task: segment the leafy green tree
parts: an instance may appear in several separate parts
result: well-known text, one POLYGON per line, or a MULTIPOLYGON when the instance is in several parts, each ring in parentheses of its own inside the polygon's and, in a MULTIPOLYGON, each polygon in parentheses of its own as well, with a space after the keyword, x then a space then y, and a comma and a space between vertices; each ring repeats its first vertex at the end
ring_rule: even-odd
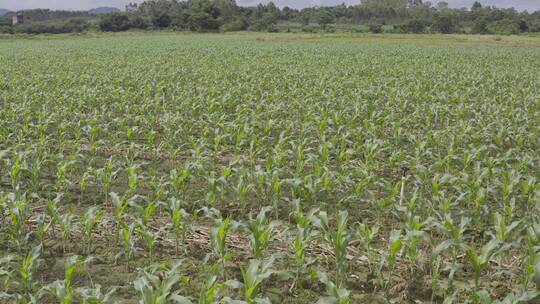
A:
POLYGON ((447 34, 453 33, 455 31, 455 27, 453 21, 451 17, 446 15, 441 15, 436 18, 433 23, 432 28, 436 31, 440 33, 447 34))
POLYGON ((335 17, 330 10, 323 9, 319 11, 317 18, 318 23, 323 27, 325 27, 329 24, 333 23, 335 21, 335 17))
POLYGON ((472 28, 472 33, 477 34, 487 34, 488 32, 488 21, 486 17, 479 17, 474 20, 472 28))
POLYGON ((99 27, 102 31, 108 31, 112 32, 125 31, 131 28, 131 23, 129 18, 127 14, 123 13, 114 13, 110 14, 104 15, 100 18, 99 27))

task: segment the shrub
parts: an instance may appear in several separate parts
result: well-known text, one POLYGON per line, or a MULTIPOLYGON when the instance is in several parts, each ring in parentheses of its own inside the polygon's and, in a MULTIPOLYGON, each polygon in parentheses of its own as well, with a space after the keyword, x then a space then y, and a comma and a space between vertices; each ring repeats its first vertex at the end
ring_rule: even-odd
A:
POLYGON ((417 19, 413 19, 404 24, 400 25, 397 27, 398 31, 405 33, 420 33, 424 32, 427 26, 426 22, 417 19))
POLYGON ((171 25, 172 20, 170 16, 165 14, 161 14, 163 15, 153 16, 151 20, 151 21, 154 26, 160 28, 165 28, 170 26, 168 25, 171 25))
POLYGON ((242 18, 238 18, 224 24, 220 27, 220 31, 226 32, 235 31, 239 31, 246 30, 248 26, 247 21, 242 18))
POLYGON ((472 26, 472 33, 475 34, 487 34, 488 32, 488 20, 485 18, 487 17, 479 17, 475 19, 472 26))
POLYGON ((198 12, 190 15, 188 19, 188 29, 195 31, 210 31, 219 29, 220 25, 220 21, 212 17, 209 13, 203 12, 198 12))
POLYGON ((501 35, 515 35, 520 33, 518 20, 517 21, 513 19, 506 18, 498 21, 492 24, 488 27, 489 31, 489 32, 494 33, 501 35))
POLYGON ((130 28, 141 29, 146 29, 150 27, 150 25, 151 25, 149 20, 138 14, 132 14, 129 17, 130 28))
POLYGON ((368 25, 369 31, 369 32, 374 33, 382 33, 383 31, 383 25, 379 23, 371 23, 368 25))
POLYGON ((13 26, 13 33, 39 34, 44 33, 55 34, 77 32, 81 32, 88 29, 90 25, 86 19, 71 19, 63 21, 59 21, 37 22, 25 24, 20 24, 13 26))
POLYGON ((433 30, 434 30, 440 33, 447 34, 453 33, 455 30, 455 26, 452 20, 449 16, 440 16, 435 19, 435 20, 432 26, 433 30))
POLYGON ((0 33, 5 34, 12 34, 13 32, 13 28, 10 26, 1 25, 0 28, 0 33))
POLYGON ((103 15, 100 20, 99 24, 99 28, 103 31, 116 32, 129 30, 132 26, 130 19, 128 15, 124 13, 110 13, 112 14, 103 15))
POLYGON ((258 19, 254 22, 250 28, 251 30, 260 31, 267 31, 272 32, 277 31, 276 26, 277 21, 276 20, 275 16, 271 14, 265 14, 262 18, 258 19))

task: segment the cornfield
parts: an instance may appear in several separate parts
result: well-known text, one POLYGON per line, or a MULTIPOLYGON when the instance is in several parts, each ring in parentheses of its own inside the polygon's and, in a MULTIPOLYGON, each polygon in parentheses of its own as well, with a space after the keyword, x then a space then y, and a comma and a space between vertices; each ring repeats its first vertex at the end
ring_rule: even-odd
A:
POLYGON ((458 37, 425 37, 281 34, 129 34, 0 40, 0 303, 249 303, 538 303, 540 299, 540 45, 533 37, 515 41, 462 40, 458 37))

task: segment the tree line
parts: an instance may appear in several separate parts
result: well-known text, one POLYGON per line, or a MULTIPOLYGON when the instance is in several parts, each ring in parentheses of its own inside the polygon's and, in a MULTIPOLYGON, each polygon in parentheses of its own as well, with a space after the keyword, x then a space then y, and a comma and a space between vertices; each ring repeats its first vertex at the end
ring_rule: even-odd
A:
POLYGON ((406 33, 420 33, 435 32, 448 34, 453 33, 492 34, 516 34, 528 32, 540 32, 540 11, 531 12, 485 6, 476 1, 471 8, 450 8, 447 2, 442 1, 435 4, 421 0, 361 0, 359 4, 348 6, 344 4, 331 7, 312 7, 299 10, 288 7, 279 8, 272 2, 250 7, 238 6, 235 0, 148 0, 138 4, 128 4, 125 11, 106 14, 99 17, 83 14, 74 18, 54 18, 18 26, 9 26, 7 21, 0 21, 0 31, 35 33, 40 32, 61 32, 63 27, 68 31, 82 31, 93 27, 102 31, 124 31, 132 29, 142 29, 146 30, 159 29, 186 30, 202 32, 217 31, 241 31, 245 30, 262 31, 333 31, 337 29, 348 29, 358 31, 406 33))

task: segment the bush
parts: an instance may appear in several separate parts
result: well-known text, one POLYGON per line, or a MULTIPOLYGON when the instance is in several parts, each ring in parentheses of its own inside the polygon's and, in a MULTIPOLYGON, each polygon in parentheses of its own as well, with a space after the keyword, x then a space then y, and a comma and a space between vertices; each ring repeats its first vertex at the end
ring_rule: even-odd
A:
POLYGON ((494 23, 489 27, 491 32, 501 35, 515 35, 520 33, 518 21, 511 19, 507 18, 509 19, 503 19, 498 21, 494 23))
POLYGON ((307 26, 302 26, 301 31, 303 32, 310 33, 314 33, 318 32, 319 28, 314 26, 306 25, 307 26))
POLYGON ((450 34, 454 32, 455 31, 455 27, 452 20, 449 16, 440 16, 435 19, 435 20, 432 26, 432 29, 440 33, 446 34, 450 34))
POLYGON ((138 14, 132 14, 129 17, 130 28, 141 29, 146 29, 150 27, 150 25, 151 25, 149 20, 138 14))
POLYGON ((277 21, 274 15, 272 14, 266 13, 262 18, 255 20, 255 21, 250 28, 251 30, 260 31, 267 31, 272 32, 277 31, 276 27, 277 21))
POLYGON ((53 34, 68 33, 77 32, 81 32, 88 29, 90 25, 87 20, 83 19, 68 19, 70 20, 60 21, 36 22, 25 24, 20 24, 13 26, 13 33, 38 34, 46 33, 53 34))
POLYGON ((369 32, 374 33, 382 33, 383 31, 383 25, 379 23, 370 23, 368 26, 369 32))
POLYGON ((0 28, 0 33, 3 34, 13 34, 13 28, 11 26, 1 25, 0 28))
POLYGON ((101 31, 116 32, 129 30, 132 26, 131 20, 127 14, 123 13, 110 13, 112 14, 103 15, 100 20, 99 27, 101 31))
POLYGON ((162 15, 154 16, 153 16, 151 21, 154 26, 160 28, 165 28, 170 26, 172 21, 171 17, 169 15, 163 14, 162 15))
POLYGON ((489 33, 488 28, 488 21, 486 17, 479 17, 475 19, 472 26, 472 33, 475 34, 487 34, 489 33))
POLYGON ((235 31, 239 31, 246 30, 248 26, 247 21, 242 18, 238 18, 224 24, 220 27, 220 31, 226 32, 235 31))
POLYGON ((422 33, 426 30, 427 25, 424 21, 415 19, 413 19, 404 24, 397 26, 397 30, 400 32, 405 33, 422 33))
POLYGON ((188 28, 193 31, 211 31, 218 30, 221 24, 219 20, 212 17, 209 13, 203 12, 198 12, 190 15, 188 19, 188 28))
POLYGON ((522 19, 518 21, 518 28, 521 33, 528 32, 529 30, 529 26, 527 21, 522 19))

